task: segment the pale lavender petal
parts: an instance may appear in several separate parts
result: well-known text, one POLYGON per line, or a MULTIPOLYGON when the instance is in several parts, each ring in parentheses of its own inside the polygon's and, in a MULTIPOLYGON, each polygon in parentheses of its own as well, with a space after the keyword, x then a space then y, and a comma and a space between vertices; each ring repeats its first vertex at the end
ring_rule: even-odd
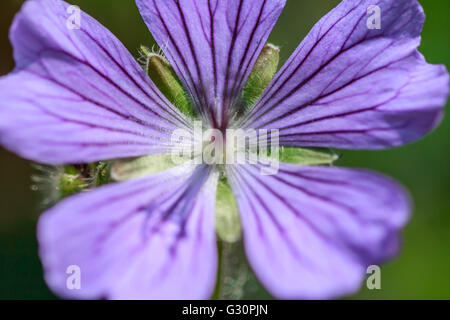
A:
POLYGON ((345 0, 318 22, 278 74, 246 119, 244 127, 279 129, 281 144, 295 146, 311 146, 362 149, 374 149, 398 146, 421 138, 439 123, 448 94, 449 78, 445 67, 427 64, 417 49, 424 20, 423 10, 416 0, 345 0), (373 13, 367 14, 370 5, 378 5, 381 10, 381 29, 368 29, 367 21, 373 13))
POLYGON ((52 290, 59 295, 69 298, 148 299, 206 299, 211 296, 215 286, 217 258, 214 224, 214 207, 217 175, 210 175, 211 168, 201 166, 194 171, 177 168, 145 178, 111 185, 69 198, 43 214, 38 224, 38 237, 41 257, 47 283, 52 290), (69 276, 66 272, 69 266, 78 266, 81 271, 81 289, 70 290, 65 284, 69 276))
POLYGON ((135 0, 143 17, 154 37, 165 53, 174 67, 178 75, 196 102, 198 109, 216 126, 225 126, 233 108, 239 101, 241 91, 265 42, 284 6, 286 0, 207 0, 203 1, 193 0, 135 0))
POLYGON ((73 11, 66 11, 68 4, 58 0, 32 0, 26 2, 16 17, 11 28, 10 36, 14 49, 16 68, 13 73, 0 79, 0 142, 9 149, 29 159, 51 164, 87 162, 114 158, 136 156, 168 150, 171 132, 177 127, 185 127, 186 119, 165 99, 124 46, 106 29, 85 13, 81 13, 81 29, 69 29, 66 24, 73 11))
POLYGON ((243 226, 246 252, 250 263, 259 279, 274 296, 280 298, 304 298, 313 299, 332 298, 353 293, 359 289, 366 274, 367 266, 385 261, 393 256, 399 248, 399 231, 407 222, 410 210, 408 198, 402 188, 388 178, 366 171, 334 168, 330 167, 313 167, 281 164, 279 173, 272 176, 262 176, 258 166, 242 166, 230 171, 230 180, 237 198, 243 226))

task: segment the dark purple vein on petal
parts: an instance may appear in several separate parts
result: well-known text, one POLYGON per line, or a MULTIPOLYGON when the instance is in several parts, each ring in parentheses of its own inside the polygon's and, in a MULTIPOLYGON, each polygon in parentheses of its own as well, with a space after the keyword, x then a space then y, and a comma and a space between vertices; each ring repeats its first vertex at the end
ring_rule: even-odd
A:
MULTIPOLYGON (((249 175, 253 177, 261 186, 276 197, 294 216, 304 222, 318 237, 331 246, 339 248, 339 244, 329 235, 318 229, 316 225, 308 218, 308 214, 304 214, 298 209, 293 207, 290 203, 285 197, 281 195, 274 189, 269 186, 266 182, 259 178, 256 174, 252 173, 249 169, 245 168, 249 175)), ((324 215, 324 217, 333 223, 336 223, 335 219, 329 215, 324 215)), ((263 200, 257 195, 253 192, 255 196, 259 197, 259 201, 262 205, 263 200)), ((300 254, 292 241, 292 246, 298 252, 299 256, 300 254)), ((313 267, 314 263, 310 261, 313 267)), ((289 238, 290 242, 292 240, 289 238)))
POLYGON ((209 115, 213 123, 213 125, 217 125, 217 120, 215 116, 214 112, 212 112, 211 107, 207 98, 205 94, 207 92, 202 75, 200 66, 193 43, 190 33, 190 31, 187 25, 186 19, 183 11, 179 2, 180 1, 173 0, 175 3, 180 15, 182 21, 183 27, 189 46, 194 62, 197 72, 198 77, 200 81, 201 91, 203 94, 199 97, 202 97, 209 112, 209 115))
MULTIPOLYGON (((395 64, 400 62, 412 56, 414 54, 409 54, 406 56, 404 56, 396 60, 391 62, 388 64, 377 68, 366 73, 362 75, 352 79, 339 87, 325 94, 322 93, 315 98, 303 104, 284 113, 283 114, 263 123, 263 124, 257 126, 260 127, 266 126, 291 115, 307 107, 311 107, 321 105, 320 103, 316 104, 316 102, 321 100, 334 94, 350 86, 367 77, 380 71, 385 70, 391 68, 395 64)), ((381 52, 382 52, 388 48, 384 48, 381 52)), ((371 62, 369 61, 364 67, 371 62)), ((338 101, 339 99, 335 100, 338 101)))
POLYGON ((64 122, 78 124, 90 128, 94 128, 103 129, 114 132, 123 133, 134 135, 139 137, 143 137, 151 139, 154 139, 158 141, 165 141, 163 140, 170 141, 160 137, 152 136, 144 134, 140 132, 136 132, 134 131, 117 128, 101 125, 91 123, 79 120, 66 118, 47 109, 42 105, 33 100, 25 99, 25 101, 32 105, 36 106, 39 110, 45 114, 49 115, 51 117, 56 118, 60 121, 64 122))
MULTIPOLYGON (((230 74, 230 69, 232 56, 238 35, 238 28, 240 21, 243 2, 242 0, 239 0, 239 5, 237 11, 237 16, 235 19, 235 23, 232 29, 232 34, 230 46, 227 56, 227 60, 225 77, 224 90, 223 88, 222 98, 223 104, 225 101, 229 101, 228 96, 229 95, 228 90, 230 74)), ((218 113, 222 115, 220 122, 224 117, 224 110, 227 109, 225 106, 221 105, 218 113)))
MULTIPOLYGON (((113 86, 119 91, 121 92, 131 100, 133 101, 143 109, 150 112, 156 116, 176 126, 178 125, 171 120, 162 116, 152 109, 150 108, 144 103, 129 93, 115 82, 97 69, 88 62, 80 59, 65 51, 53 49, 44 52, 55 52, 60 54, 65 55, 74 60, 86 66, 97 74, 107 82, 108 82, 113 86)), ((48 69, 46 69, 47 73, 51 74, 48 69)), ((126 71, 124 71, 127 75, 126 71)))
MULTIPOLYGON (((217 68, 215 41, 215 25, 214 20, 218 5, 216 2, 216 6, 213 10, 211 7, 211 0, 208 0, 208 7, 210 22, 210 42, 212 54, 212 61, 214 76, 214 96, 217 97, 218 73, 217 68)), ((199 17, 200 21, 202 21, 201 17, 199 17)))
MULTIPOLYGON (((105 105, 95 101, 85 96, 81 93, 68 86, 65 85, 52 77, 47 77, 41 74, 29 70, 25 71, 28 72, 36 76, 47 80, 54 83, 80 97, 84 100, 93 104, 126 120, 130 120, 134 122, 160 132, 166 132, 170 133, 169 130, 158 127, 146 122, 128 115, 122 113, 105 105)), ((49 71, 43 63, 40 60, 39 63, 44 70, 45 70, 48 75, 50 75, 49 71)))
MULTIPOLYGON (((265 213, 273 223, 281 236, 286 240, 286 244, 289 249, 295 257, 304 263, 312 267, 316 267, 314 263, 309 259, 303 255, 301 253, 295 245, 290 237, 286 235, 286 231, 279 223, 272 212, 267 206, 264 200, 249 186, 246 178, 241 173, 237 172, 240 177, 239 182, 242 188, 244 185, 246 190, 248 190, 248 194, 246 191, 246 201, 251 204, 252 199, 256 199, 263 209, 265 213)), ((258 214, 253 205, 251 205, 252 210, 251 211, 256 220, 257 218, 258 214)), ((269 241, 265 243, 270 243, 269 241)), ((275 250, 277 248, 272 248, 275 250)), ((261 186, 265 187, 264 185, 261 186)))
MULTIPOLYGON (((249 125, 257 120, 266 114, 271 110, 276 107, 276 105, 293 94, 300 88, 311 80, 340 55, 352 49, 365 41, 371 41, 375 39, 381 38, 385 35, 381 34, 370 38, 367 38, 368 31, 362 39, 356 42, 345 49, 345 45, 350 38, 359 22, 358 22, 353 29, 349 35, 347 36, 343 46, 341 48, 333 57, 324 64, 310 76, 298 85, 276 103, 272 104, 272 107, 268 108, 264 113, 259 116, 254 119, 255 113, 247 117, 248 121, 250 117, 252 121, 246 125, 249 125)), ((314 45, 308 53, 307 55, 290 75, 287 80, 283 83, 279 89, 281 89, 303 64, 306 59, 312 52, 317 44, 324 38, 325 33, 314 45)), ((331 28, 327 30, 326 34, 339 22, 349 14, 349 13, 343 17, 336 22, 331 28)), ((410 17, 402 26, 408 25, 413 18, 414 17, 410 17)), ((259 107, 257 111, 261 110, 265 104, 265 103, 259 107)), ((361 21, 365 17, 364 13, 361 18, 357 21, 361 21)), ((277 93, 275 92, 266 102, 271 99, 277 93)), ((390 8, 386 10, 385 9, 385 13, 390 10, 390 8)), ((393 42, 391 40, 391 45, 393 42)), ((278 81, 280 78, 277 78, 278 81)))
MULTIPOLYGON (((264 0, 259 12, 258 18, 252 29, 251 35, 248 42, 243 54, 242 53, 239 65, 244 65, 245 60, 249 55, 250 46, 253 42, 257 30, 261 23, 262 17, 266 4, 267 0, 264 0)), ((259 42, 257 46, 251 55, 245 68, 244 72, 241 73, 240 78, 235 81, 231 91, 232 96, 238 96, 239 94, 238 90, 241 91, 244 79, 244 78, 248 71, 250 67, 251 62, 254 58, 257 52, 259 52, 258 48, 262 46, 259 42)))
POLYGON ((99 42, 83 29, 81 29, 116 65, 126 77, 130 79, 135 86, 148 98, 153 102, 162 110, 166 112, 175 119, 186 126, 190 127, 189 123, 179 114, 177 110, 172 107, 169 103, 164 103, 164 99, 159 91, 149 86, 148 87, 152 92, 156 94, 161 101, 166 105, 166 109, 161 103, 159 103, 138 83, 136 81, 124 68, 123 65, 118 62, 103 45, 99 42))
POLYGON ((182 68, 177 64, 176 59, 172 59, 175 64, 180 72, 179 76, 183 77, 183 82, 187 85, 190 92, 190 95, 193 100, 196 101, 196 106, 199 113, 203 115, 205 119, 211 119, 207 116, 209 116, 202 107, 202 98, 204 102, 204 96, 200 95, 200 90, 197 85, 189 71, 188 65, 177 43, 173 37, 165 22, 162 18, 162 15, 158 6, 154 0, 153 1, 153 5, 157 11, 157 14, 160 21, 171 42, 172 42, 174 46, 178 56, 181 60, 184 67, 182 68), (185 74, 182 72, 183 68, 186 72, 186 75, 189 77, 190 81, 185 78, 185 74), (188 84, 191 83, 193 88, 188 84))
MULTIPOLYGON (((259 107, 253 109, 247 116, 245 120, 246 122, 254 117, 257 112, 259 112, 267 102, 273 98, 276 93, 281 90, 284 86, 298 71, 303 65, 305 61, 309 58, 311 54, 315 49, 335 26, 339 23, 345 18, 352 12, 357 9, 357 5, 350 10, 343 16, 339 18, 336 22, 331 25, 328 29, 314 44, 308 51, 305 56, 288 76, 281 85, 279 85, 277 90, 272 90, 272 88, 276 87, 283 77, 285 73, 289 68, 287 67, 279 72, 274 80, 265 91, 260 98, 261 103, 259 107), (274 91, 270 97, 266 99, 267 95, 272 91, 274 91), (267 101, 263 103, 262 101, 267 101)), ((297 53, 297 55, 301 53, 301 49, 297 53)))
MULTIPOLYGON (((372 111, 376 111, 380 107, 396 99, 400 94, 403 88, 407 87, 410 81, 407 81, 403 86, 399 88, 393 96, 382 102, 372 106, 351 111, 335 114, 333 114, 305 121, 296 123, 282 128, 285 130, 302 126, 313 123, 331 119, 336 118, 345 117, 361 113, 372 111)), ((320 134, 320 132, 312 132, 311 134, 320 134)), ((395 129, 391 126, 385 129, 390 130, 388 128, 395 129)), ((283 134, 280 134, 280 137, 287 136, 283 134)), ((375 128, 370 130, 376 130, 375 128)), ((307 133, 301 133, 304 134, 309 134, 307 133)), ((352 131, 351 129, 347 131, 352 131)))

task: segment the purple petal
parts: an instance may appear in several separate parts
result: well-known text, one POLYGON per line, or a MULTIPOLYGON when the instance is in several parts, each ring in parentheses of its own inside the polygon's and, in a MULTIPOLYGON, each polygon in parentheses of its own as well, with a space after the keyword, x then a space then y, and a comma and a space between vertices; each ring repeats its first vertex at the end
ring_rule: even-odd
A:
POLYGON ((445 67, 427 64, 417 49, 424 19, 423 10, 416 0, 345 0, 319 21, 274 79, 244 123, 246 127, 280 129, 280 142, 285 145, 330 147, 360 149, 374 149, 398 146, 421 138, 438 124, 447 98, 449 78, 445 67), (378 5, 381 9, 381 30, 368 30, 367 21, 371 15, 366 12, 370 5, 378 5))
POLYGON ((264 176, 260 174, 260 168, 252 166, 242 166, 230 172, 230 180, 237 198, 243 226, 245 248, 250 263, 259 279, 274 296, 281 298, 331 298, 353 293, 358 290, 365 275, 367 266, 385 261, 390 258, 397 252, 399 245, 398 231, 407 223, 410 209, 408 199, 401 187, 389 179, 371 172, 327 167, 313 167, 281 164, 279 174, 272 176, 264 176))
POLYGON ((236 106, 240 97, 241 91, 265 42, 284 6, 286 0, 207 0, 203 1, 191 0, 168 0, 164 1, 150 0, 135 0, 143 17, 154 37, 166 54, 181 80, 195 101, 200 112, 204 114, 216 126, 225 125, 231 113, 231 108, 236 106))
POLYGON ((210 176, 210 169, 206 167, 198 167, 195 172, 176 168, 147 178, 115 184, 70 198, 43 214, 38 224, 38 235, 41 259, 45 270, 45 278, 50 288, 59 295, 70 298, 147 299, 205 299, 210 297, 215 286, 217 260, 216 243, 214 229, 215 175, 210 176), (69 276, 66 271, 69 266, 78 266, 81 271, 81 289, 68 289, 66 282, 69 276))
POLYGON ((58 0, 34 0, 26 2, 15 19, 10 32, 17 68, 11 75, 0 78, 0 142, 9 149, 29 159, 51 164, 87 162, 114 158, 136 156, 160 152, 168 148, 171 132, 176 128, 184 126, 185 118, 164 98, 124 46, 106 29, 85 13, 81 13, 81 29, 70 29, 65 25, 71 15, 66 10, 69 4, 58 0))

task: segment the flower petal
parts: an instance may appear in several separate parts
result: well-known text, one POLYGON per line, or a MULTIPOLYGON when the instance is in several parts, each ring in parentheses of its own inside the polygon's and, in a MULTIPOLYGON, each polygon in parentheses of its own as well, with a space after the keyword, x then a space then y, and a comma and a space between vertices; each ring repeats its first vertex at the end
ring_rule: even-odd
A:
POLYGON ((397 252, 399 245, 398 232, 407 222, 410 210, 408 199, 401 187, 389 179, 370 172, 328 167, 315 167, 281 164, 279 174, 271 176, 262 176, 257 166, 242 166, 230 172, 230 181, 236 195, 243 226, 245 248, 250 263, 259 279, 274 296, 281 298, 331 298, 352 293, 358 290, 365 275, 367 266, 381 262, 393 256, 397 252))
POLYGON ((419 139, 438 124, 447 98, 449 78, 445 67, 427 64, 417 49, 424 19, 423 10, 416 0, 345 0, 319 21, 274 79, 244 122, 246 127, 280 129, 280 144, 294 146, 309 146, 363 149, 374 149, 398 146, 419 139), (366 11, 371 5, 378 5, 381 10, 381 30, 369 29, 366 21, 372 17, 366 11))
POLYGON ((85 13, 80 12, 80 29, 69 29, 66 24, 71 14, 67 3, 57 0, 32 0, 25 3, 13 22, 10 33, 17 69, 10 75, 0 78, 0 142, 9 149, 27 158, 40 162, 52 164, 87 162, 162 152, 168 148, 171 132, 176 128, 185 126, 186 120, 182 114, 165 99, 124 46, 106 29, 85 13))
POLYGON ((209 167, 198 167, 195 172, 179 167, 150 177, 106 186, 100 189, 69 198, 42 215, 38 227, 38 235, 41 259, 45 270, 45 278, 50 288, 59 295, 70 298, 150 299, 205 299, 210 297, 215 286, 217 260, 216 243, 214 231, 214 206, 217 175, 210 175, 209 167), (65 273, 69 266, 77 266, 81 272, 81 289, 70 290, 66 285, 70 274, 65 273))
POLYGON ((231 108, 236 106, 241 95, 241 91, 264 44, 267 39, 285 4, 285 0, 238 0, 234 1, 222 0, 168 0, 164 1, 150 0, 135 0, 143 17, 154 37, 167 56, 181 80, 195 101, 199 112, 205 115, 214 124, 220 126, 231 112, 231 108))

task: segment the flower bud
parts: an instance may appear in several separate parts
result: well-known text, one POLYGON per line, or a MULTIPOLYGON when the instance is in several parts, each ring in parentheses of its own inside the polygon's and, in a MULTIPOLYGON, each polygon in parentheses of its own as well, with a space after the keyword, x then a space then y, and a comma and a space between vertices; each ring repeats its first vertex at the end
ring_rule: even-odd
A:
POLYGON ((258 58, 252 71, 244 88, 243 95, 243 99, 247 107, 250 107, 254 105, 260 96, 272 80, 277 70, 279 61, 279 48, 271 44, 266 44, 263 48, 258 58))
POLYGON ((282 147, 280 150, 280 155, 279 160, 282 162, 298 164, 303 165, 324 165, 331 164, 339 158, 337 154, 331 152, 319 151, 301 148, 289 147, 282 147))
POLYGON ((145 64, 145 69, 150 78, 158 88, 173 105, 186 115, 191 116, 193 112, 190 101, 187 94, 179 80, 174 70, 166 59, 160 55, 152 52, 147 48, 142 46, 141 51, 144 56, 145 64))

